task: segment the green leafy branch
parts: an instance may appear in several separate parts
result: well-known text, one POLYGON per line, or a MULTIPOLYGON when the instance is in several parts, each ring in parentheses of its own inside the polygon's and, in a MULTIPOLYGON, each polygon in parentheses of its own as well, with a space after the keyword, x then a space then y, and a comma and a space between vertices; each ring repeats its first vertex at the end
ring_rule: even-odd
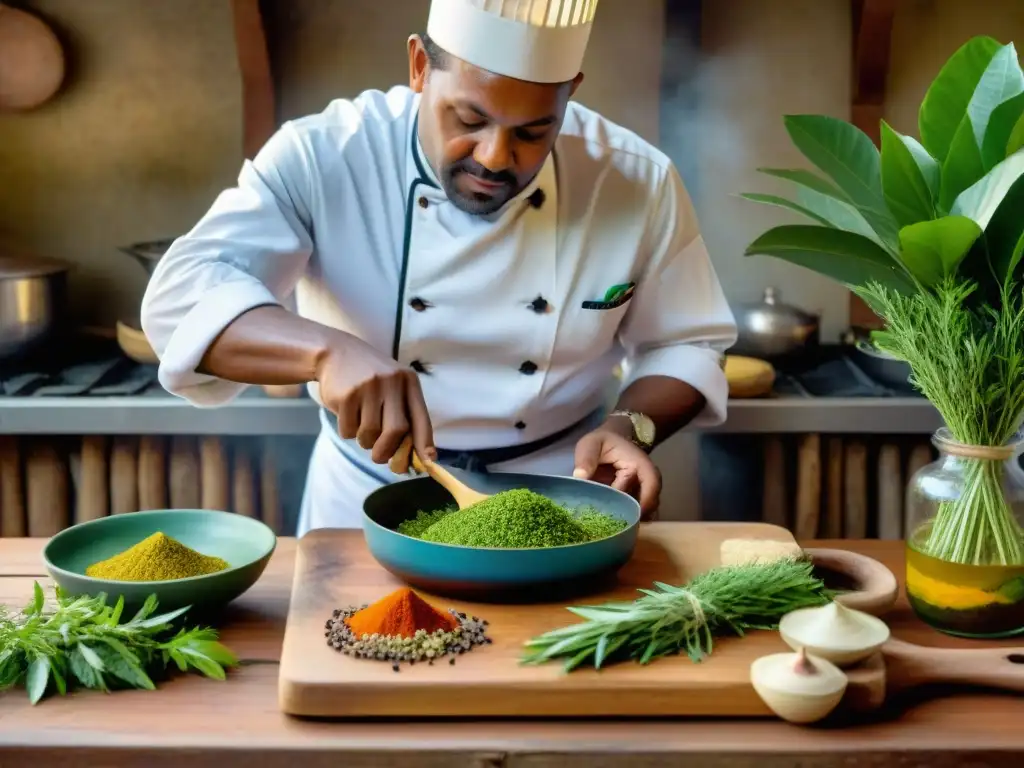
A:
POLYGON ((0 605, 0 691, 23 684, 32 704, 38 703, 51 688, 63 696, 76 683, 84 688, 106 691, 119 688, 156 689, 153 676, 167 671, 172 663, 182 672, 193 670, 220 681, 226 678, 225 668, 239 664, 233 653, 218 641, 216 631, 208 628, 180 629, 174 634, 173 622, 187 612, 188 607, 157 615, 157 598, 152 594, 130 620, 122 622, 123 596, 111 607, 105 595, 70 597, 55 586, 55 605, 47 606, 42 586, 35 582, 33 601, 17 614, 0 605))
MULTIPOLYGON (((972 38, 955 53, 936 76, 918 109, 920 142, 882 122, 880 151, 862 130, 842 120, 822 115, 790 115, 784 121, 793 144, 824 177, 810 170, 761 169, 765 174, 796 185, 796 201, 769 194, 745 194, 746 199, 800 213, 812 223, 776 226, 750 243, 746 255, 768 255, 815 271, 849 286, 885 321, 885 331, 873 333, 874 346, 911 365, 911 381, 939 410, 955 440, 972 445, 1002 446, 1016 437, 1024 410, 1024 234, 1024 76, 1014 46, 984 36, 972 38)), ((936 557, 967 564, 1024 564, 1024 533, 1002 491, 1003 471, 998 462, 975 463, 966 469, 961 497, 942 504, 932 526, 915 545, 936 557)))
POLYGON ((1002 45, 990 37, 975 37, 954 54, 936 77, 921 105, 919 115, 920 142, 881 121, 881 149, 860 129, 844 120, 822 115, 789 115, 783 120, 792 142, 823 176, 809 170, 761 168, 761 172, 796 186, 796 199, 761 193, 743 194, 750 201, 781 207, 806 217, 811 224, 782 225, 770 229, 747 246, 746 255, 769 255, 821 273, 855 289, 874 282, 905 295, 934 289, 954 274, 979 284, 982 297, 992 306, 1000 307, 1003 289, 1024 279, 1024 217, 1019 215, 1024 202, 1024 78, 1013 43, 1002 45))

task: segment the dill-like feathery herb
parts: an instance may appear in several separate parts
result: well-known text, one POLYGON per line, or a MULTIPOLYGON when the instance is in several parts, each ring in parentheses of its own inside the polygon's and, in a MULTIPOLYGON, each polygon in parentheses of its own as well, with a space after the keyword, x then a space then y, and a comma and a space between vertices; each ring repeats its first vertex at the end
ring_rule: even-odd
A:
POLYGON ((527 642, 523 664, 539 664, 563 657, 567 672, 584 664, 600 668, 609 662, 632 659, 644 664, 663 656, 685 653, 696 663, 712 652, 714 637, 721 634, 743 635, 746 631, 777 628, 778 620, 789 611, 829 603, 833 595, 813 573, 812 563, 805 559, 783 558, 772 562, 717 567, 697 576, 683 586, 654 583, 654 589, 639 589, 644 596, 632 602, 570 607, 569 611, 585 621, 545 633, 527 642))
MULTIPOLYGON (((1016 440, 1024 407, 1024 299, 1018 286, 1009 284, 1002 286, 1000 307, 972 300, 977 284, 952 277, 929 289, 906 296, 877 284, 869 284, 856 291, 886 323, 886 330, 873 336, 876 347, 910 364, 912 384, 936 407, 955 441, 970 446, 1002 447, 1016 440)), ((1024 536, 1003 491, 1003 464, 996 460, 963 459, 964 487, 960 498, 942 503, 922 540, 914 542, 924 553, 956 564, 1024 564, 1024 536)))

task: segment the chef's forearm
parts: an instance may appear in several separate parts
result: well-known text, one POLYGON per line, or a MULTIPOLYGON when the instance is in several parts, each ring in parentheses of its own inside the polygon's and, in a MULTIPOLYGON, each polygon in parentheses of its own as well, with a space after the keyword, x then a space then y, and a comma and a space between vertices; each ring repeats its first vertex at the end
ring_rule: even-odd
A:
MULTIPOLYGON (((666 376, 646 376, 635 381, 621 394, 616 406, 616 410, 626 410, 644 413, 655 422, 656 430, 656 445, 684 427, 698 415, 705 406, 705 397, 692 386, 678 379, 666 376)), ((625 430, 631 433, 631 426, 627 419, 620 419, 625 430)))
POLYGON ((199 372, 223 379, 247 384, 266 385, 304 384, 315 380, 320 362, 331 347, 333 341, 341 332, 301 317, 279 306, 267 305, 249 310, 230 323, 208 348, 199 366, 199 372))

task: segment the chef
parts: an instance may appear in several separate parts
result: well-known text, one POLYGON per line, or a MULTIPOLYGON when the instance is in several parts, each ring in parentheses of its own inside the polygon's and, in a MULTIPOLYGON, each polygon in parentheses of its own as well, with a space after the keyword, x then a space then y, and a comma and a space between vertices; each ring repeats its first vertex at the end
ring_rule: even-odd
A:
POLYGON ((321 527, 358 527, 366 494, 399 478, 387 465, 407 434, 421 455, 479 471, 519 471, 587 477, 634 494, 648 517, 657 510, 662 477, 648 456, 652 447, 686 425, 713 425, 725 419, 727 396, 722 354, 735 340, 736 328, 702 240, 693 208, 676 169, 663 153, 623 127, 573 101, 598 0, 432 0, 426 32, 408 39, 410 85, 332 101, 323 112, 285 123, 187 234, 177 239, 156 268, 142 303, 142 327, 160 358, 159 380, 166 389, 203 408, 225 404, 248 385, 305 383, 321 410, 322 428, 311 455, 298 533, 321 527))

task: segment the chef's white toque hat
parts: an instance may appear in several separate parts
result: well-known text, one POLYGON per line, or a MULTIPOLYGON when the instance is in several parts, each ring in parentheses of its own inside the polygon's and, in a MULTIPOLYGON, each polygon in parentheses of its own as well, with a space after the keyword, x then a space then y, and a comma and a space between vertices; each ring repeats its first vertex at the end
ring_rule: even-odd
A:
POLYGON ((432 0, 426 33, 445 51, 477 67, 497 74, 531 82, 558 83, 572 80, 579 73, 599 0, 432 0))

